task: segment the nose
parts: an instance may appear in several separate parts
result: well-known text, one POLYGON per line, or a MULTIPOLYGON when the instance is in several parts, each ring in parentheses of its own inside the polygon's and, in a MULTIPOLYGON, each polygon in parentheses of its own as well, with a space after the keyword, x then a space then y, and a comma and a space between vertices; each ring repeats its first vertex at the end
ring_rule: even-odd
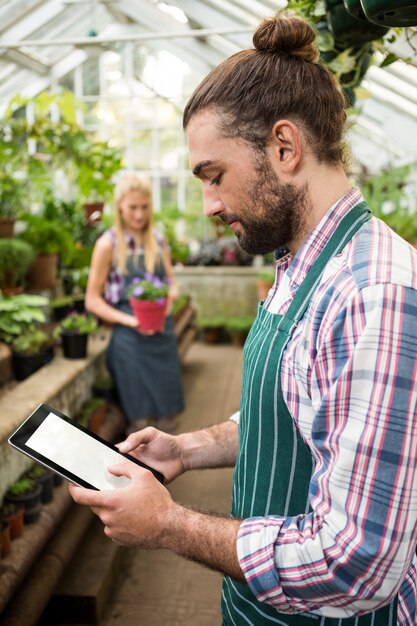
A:
POLYGON ((210 185, 204 185, 203 190, 203 201, 204 213, 208 218, 213 217, 224 211, 225 207, 222 201, 217 192, 216 188, 210 185))

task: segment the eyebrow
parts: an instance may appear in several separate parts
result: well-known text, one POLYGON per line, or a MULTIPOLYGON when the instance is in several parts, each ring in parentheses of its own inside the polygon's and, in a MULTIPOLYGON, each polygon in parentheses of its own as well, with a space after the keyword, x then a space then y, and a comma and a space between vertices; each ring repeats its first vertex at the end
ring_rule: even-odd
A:
POLYGON ((193 169, 192 172, 195 177, 199 177, 201 173, 202 170, 208 167, 213 165, 217 161, 209 160, 199 162, 193 169))

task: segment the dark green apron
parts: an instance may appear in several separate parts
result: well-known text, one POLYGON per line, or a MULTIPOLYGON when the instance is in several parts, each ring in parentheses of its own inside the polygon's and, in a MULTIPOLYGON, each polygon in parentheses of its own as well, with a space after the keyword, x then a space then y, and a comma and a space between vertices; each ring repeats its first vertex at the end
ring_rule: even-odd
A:
MULTIPOLYGON (((257 317, 245 344, 239 429, 239 449, 233 481, 232 515, 239 518, 274 515, 287 517, 310 512, 309 485, 313 470, 313 459, 309 449, 300 435, 283 397, 281 386, 281 366, 283 353, 299 321, 303 316, 318 285, 325 266, 332 257, 339 253, 356 232, 372 215, 364 202, 349 211, 340 222, 299 287, 287 313, 283 316, 270 313, 259 304, 257 317)), ((397 626, 397 599, 388 606, 358 618, 325 618, 310 613, 288 614, 279 613, 272 607, 256 600, 248 585, 240 583, 229 577, 224 577, 222 603, 223 626, 276 624, 286 626, 397 626)))

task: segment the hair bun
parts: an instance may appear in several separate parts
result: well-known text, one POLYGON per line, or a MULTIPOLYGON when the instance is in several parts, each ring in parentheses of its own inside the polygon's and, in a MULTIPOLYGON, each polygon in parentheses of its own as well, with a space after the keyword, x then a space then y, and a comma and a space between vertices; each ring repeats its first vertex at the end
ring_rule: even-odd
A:
POLYGON ((316 34, 314 30, 306 21, 299 17, 278 15, 263 20, 256 31, 253 37, 253 44, 256 50, 260 52, 273 52, 277 53, 281 52, 298 58, 305 61, 317 63, 319 58, 319 52, 316 43, 316 34))

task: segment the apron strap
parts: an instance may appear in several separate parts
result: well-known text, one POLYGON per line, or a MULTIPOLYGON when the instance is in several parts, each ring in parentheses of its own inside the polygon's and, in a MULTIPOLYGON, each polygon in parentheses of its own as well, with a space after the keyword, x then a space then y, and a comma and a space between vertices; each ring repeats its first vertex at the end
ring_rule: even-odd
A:
POLYGON ((366 202, 362 202, 348 211, 334 231, 322 252, 308 272, 308 280, 304 280, 299 287, 287 312, 282 318, 277 328, 290 338, 308 306, 311 298, 317 287, 325 267, 330 259, 338 254, 344 248, 346 244, 363 224, 370 219, 372 215, 366 202))

